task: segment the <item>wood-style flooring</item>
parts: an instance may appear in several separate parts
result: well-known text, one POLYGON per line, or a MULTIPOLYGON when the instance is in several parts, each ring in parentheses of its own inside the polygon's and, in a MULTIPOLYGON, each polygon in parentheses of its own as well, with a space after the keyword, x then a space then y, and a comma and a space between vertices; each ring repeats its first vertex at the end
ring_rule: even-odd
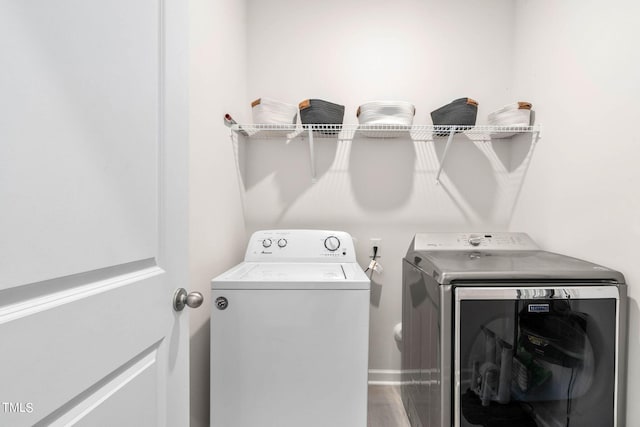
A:
POLYGON ((410 427, 400 396, 400 387, 397 385, 369 385, 368 390, 368 427, 410 427))

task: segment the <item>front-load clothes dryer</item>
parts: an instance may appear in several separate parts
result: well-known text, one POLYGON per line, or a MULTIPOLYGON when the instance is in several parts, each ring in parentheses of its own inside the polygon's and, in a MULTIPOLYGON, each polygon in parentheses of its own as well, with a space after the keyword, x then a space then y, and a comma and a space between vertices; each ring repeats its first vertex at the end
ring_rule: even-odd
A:
POLYGON ((402 399, 412 426, 429 427, 508 427, 624 427, 624 409, 627 300, 624 276, 617 271, 574 258, 540 250, 525 233, 422 233, 416 235, 403 261, 403 298, 402 399))
POLYGON ((211 427, 365 427, 367 422, 367 390, 370 281, 356 261, 352 238, 345 232, 313 230, 267 230, 254 233, 249 241, 243 262, 212 280, 211 351, 211 427))

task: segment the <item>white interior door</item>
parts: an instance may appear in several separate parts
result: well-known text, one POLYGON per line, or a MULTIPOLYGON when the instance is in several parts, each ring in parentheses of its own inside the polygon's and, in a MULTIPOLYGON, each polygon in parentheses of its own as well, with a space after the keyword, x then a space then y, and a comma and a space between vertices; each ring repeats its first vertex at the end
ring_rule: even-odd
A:
POLYGON ((177 0, 106 1, 41 0, 7 0, 0 2, 0 378, 0 425, 188 426, 188 311, 173 312, 172 295, 187 281, 187 5, 177 0))

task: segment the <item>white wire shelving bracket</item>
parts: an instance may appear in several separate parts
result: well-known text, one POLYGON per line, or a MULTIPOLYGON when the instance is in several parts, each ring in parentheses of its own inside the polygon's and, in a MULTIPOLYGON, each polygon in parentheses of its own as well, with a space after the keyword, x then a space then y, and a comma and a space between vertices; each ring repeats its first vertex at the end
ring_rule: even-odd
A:
POLYGON ((436 183, 440 183, 440 176, 448 153, 455 136, 461 134, 474 141, 490 141, 494 139, 506 139, 518 134, 531 134, 534 145, 539 138, 540 130, 539 125, 527 126, 494 126, 486 125, 473 127, 457 125, 450 126, 434 125, 359 125, 355 124, 335 125, 313 124, 235 124, 230 127, 231 132, 246 137, 254 139, 284 139, 288 142, 299 138, 308 140, 310 152, 311 173, 314 183, 316 179, 314 148, 315 139, 325 139, 350 140, 362 138, 381 138, 385 139, 402 138, 408 138, 414 141, 423 141, 447 138, 447 140, 439 168, 436 175, 436 183))

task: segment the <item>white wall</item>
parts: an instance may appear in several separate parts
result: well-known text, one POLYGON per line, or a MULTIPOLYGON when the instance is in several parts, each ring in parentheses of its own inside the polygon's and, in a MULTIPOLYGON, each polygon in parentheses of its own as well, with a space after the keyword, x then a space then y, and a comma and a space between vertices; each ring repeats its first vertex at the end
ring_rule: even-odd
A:
MULTIPOLYGON (((486 123, 487 113, 516 100, 512 95, 513 17, 515 4, 507 0, 476 1, 390 0, 304 2, 288 0, 247 0, 248 48, 247 94, 240 112, 250 119, 250 101, 260 97, 269 97, 293 104, 308 98, 319 98, 346 105, 345 123, 357 123, 355 112, 360 103, 378 99, 407 100, 417 107, 414 124, 431 124, 429 112, 454 99, 468 96, 480 102, 478 123, 486 123)), ((311 182, 307 145, 299 141, 286 145, 283 140, 242 142, 244 153, 242 167, 245 191, 245 215, 248 231, 265 228, 320 228, 346 230, 357 238, 357 254, 361 265, 367 265, 370 238, 382 238, 381 253, 384 272, 373 280, 371 303, 370 370, 399 370, 400 354, 393 339, 393 326, 401 320, 401 261, 415 232, 430 230, 506 230, 523 173, 518 167, 530 147, 529 140, 517 142, 515 150, 496 142, 487 153, 468 141, 457 141, 448 160, 442 185, 435 185, 435 174, 446 141, 426 141, 414 143, 406 139, 339 142, 332 140, 316 141, 318 183, 311 182), (513 173, 497 174, 491 162, 496 160, 513 173)), ((373 379, 389 378, 374 371, 373 379)))
POLYGON ((190 182, 190 273, 191 283, 184 287, 191 291, 200 291, 205 297, 205 302, 200 308, 190 310, 191 332, 191 426, 209 426, 209 351, 210 279, 238 262, 242 258, 246 242, 239 187, 229 134, 223 123, 223 114, 242 108, 246 88, 246 22, 244 2, 226 2, 218 0, 190 0, 190 7, 190 182))
POLYGON ((637 260, 640 237, 640 169, 637 162, 640 157, 640 140, 636 125, 640 112, 640 51, 636 43, 640 38, 640 28, 636 22, 640 12, 639 3, 625 0, 617 2, 568 0, 561 2, 546 0, 533 2, 521 0, 517 2, 517 30, 515 62, 515 97, 530 99, 537 107, 537 119, 543 126, 543 136, 535 155, 511 226, 512 230, 526 230, 544 249, 570 254, 620 270, 625 274, 629 286, 630 308, 628 395, 628 426, 640 425, 640 407, 634 404, 640 397, 640 371, 637 363, 640 353, 638 296, 640 279, 640 265, 637 260))

